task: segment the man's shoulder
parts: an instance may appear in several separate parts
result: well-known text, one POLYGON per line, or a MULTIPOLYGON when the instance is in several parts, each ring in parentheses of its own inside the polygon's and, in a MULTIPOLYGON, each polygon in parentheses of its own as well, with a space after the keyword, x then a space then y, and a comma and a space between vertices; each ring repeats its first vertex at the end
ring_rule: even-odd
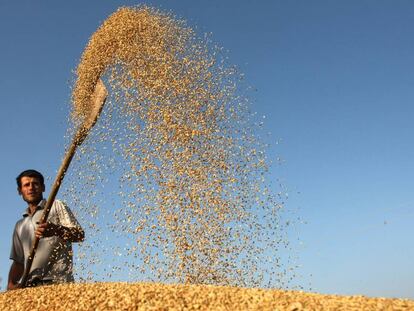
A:
POLYGON ((62 207, 67 208, 67 204, 64 202, 58 199, 55 199, 53 203, 53 206, 58 207, 62 207))
POLYGON ((19 230, 25 221, 26 218, 22 216, 22 218, 20 218, 20 219, 16 221, 14 230, 19 230))
POLYGON ((68 205, 64 201, 56 199, 53 204, 51 209, 58 213, 71 213, 71 210, 68 205))
POLYGON ((15 226, 16 227, 20 225, 24 222, 25 218, 26 217, 22 217, 16 221, 15 226))

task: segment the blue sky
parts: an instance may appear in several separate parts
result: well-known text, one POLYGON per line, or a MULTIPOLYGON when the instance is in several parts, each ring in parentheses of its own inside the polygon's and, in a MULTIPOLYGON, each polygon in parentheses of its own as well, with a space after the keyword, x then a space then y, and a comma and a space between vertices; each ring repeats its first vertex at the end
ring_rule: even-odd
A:
MULTIPOLYGON (((296 247, 301 273, 296 282, 313 291, 330 294, 405 297, 413 299, 414 278, 412 237, 414 233, 414 200, 412 195, 414 170, 413 124, 414 80, 414 2, 405 1, 258 1, 201 1, 149 1, 145 3, 171 12, 184 19, 200 33, 211 32, 214 42, 228 50, 230 62, 239 66, 249 84, 257 89, 253 95, 253 109, 266 117, 266 127, 272 134, 271 157, 281 156, 283 163, 272 170, 272 179, 281 179, 290 194, 286 206, 307 223, 295 228, 302 244, 296 247)), ((139 4, 135 1, 0 1, 0 93, 1 177, 3 224, 0 228, 0 275, 4 289, 10 263, 9 256, 12 229, 24 206, 16 191, 14 177, 26 168, 36 168, 52 179, 63 155, 72 76, 87 40, 105 18, 120 6, 139 4)))

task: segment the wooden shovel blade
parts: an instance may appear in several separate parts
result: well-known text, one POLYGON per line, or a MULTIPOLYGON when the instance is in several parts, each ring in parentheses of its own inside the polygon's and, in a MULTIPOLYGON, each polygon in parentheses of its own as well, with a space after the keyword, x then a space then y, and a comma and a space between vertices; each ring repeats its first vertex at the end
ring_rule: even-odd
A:
POLYGON ((91 97, 91 105, 88 117, 84 120, 83 126, 84 130, 88 132, 95 124, 103 108, 106 99, 108 95, 108 92, 102 80, 100 79, 99 79, 96 85, 93 93, 91 97))
POLYGON ((88 115, 83 122, 79 128, 75 138, 76 145, 80 145, 88 135, 91 129, 96 123, 105 103, 106 99, 108 95, 108 92, 104 84, 100 78, 95 86, 94 92, 91 96, 91 103, 88 115))

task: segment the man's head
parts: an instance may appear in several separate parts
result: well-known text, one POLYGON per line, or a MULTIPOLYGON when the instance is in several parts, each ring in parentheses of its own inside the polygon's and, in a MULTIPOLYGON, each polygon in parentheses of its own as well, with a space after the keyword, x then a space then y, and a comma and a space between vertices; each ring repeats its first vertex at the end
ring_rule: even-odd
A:
POLYGON ((45 191, 44 178, 42 174, 35 170, 26 170, 21 173, 16 179, 19 194, 22 195, 23 200, 30 204, 38 204, 43 198, 43 192, 45 191))

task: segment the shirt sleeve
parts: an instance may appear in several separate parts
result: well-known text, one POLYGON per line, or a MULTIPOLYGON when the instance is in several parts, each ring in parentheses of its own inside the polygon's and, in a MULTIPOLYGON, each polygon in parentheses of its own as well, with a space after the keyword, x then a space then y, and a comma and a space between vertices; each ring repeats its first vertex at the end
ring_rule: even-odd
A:
POLYGON ((17 224, 16 225, 13 234, 11 251, 10 255, 10 259, 19 263, 23 265, 24 263, 24 253, 22 244, 20 239, 18 235, 17 224))
POLYGON ((55 200, 54 205, 58 218, 59 224, 66 227, 71 228, 78 227, 76 228, 81 228, 81 226, 72 212, 67 205, 58 200, 55 200))

